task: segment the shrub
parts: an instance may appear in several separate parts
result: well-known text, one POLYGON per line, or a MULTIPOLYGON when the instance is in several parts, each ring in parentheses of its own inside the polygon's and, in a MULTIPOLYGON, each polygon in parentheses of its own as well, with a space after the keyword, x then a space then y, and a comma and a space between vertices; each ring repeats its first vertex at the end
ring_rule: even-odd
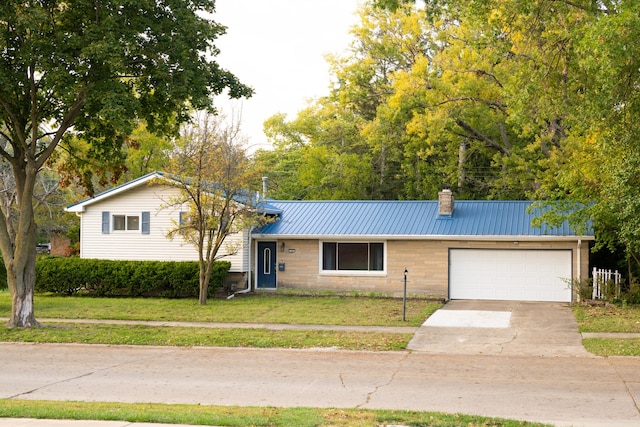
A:
MULTIPOLYGON (((86 294, 100 296, 125 296, 190 297, 197 297, 199 286, 198 262, 127 261, 123 261, 71 258, 41 257, 36 264, 36 292, 49 292, 62 295, 86 294)), ((229 271, 231 264, 225 261, 218 261, 214 263, 209 290, 210 295, 222 286, 223 282, 229 271)))
POLYGON ((637 292, 632 292, 624 293, 620 298, 619 303, 623 305, 640 305, 640 292, 635 291, 637 292))

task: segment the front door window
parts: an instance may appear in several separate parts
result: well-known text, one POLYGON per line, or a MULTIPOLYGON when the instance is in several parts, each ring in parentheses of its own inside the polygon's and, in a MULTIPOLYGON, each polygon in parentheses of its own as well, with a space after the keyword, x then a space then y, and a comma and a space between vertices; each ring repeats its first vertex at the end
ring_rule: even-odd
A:
POLYGON ((270 248, 264 248, 263 255, 263 274, 266 275, 270 275, 271 273, 271 252, 270 248))

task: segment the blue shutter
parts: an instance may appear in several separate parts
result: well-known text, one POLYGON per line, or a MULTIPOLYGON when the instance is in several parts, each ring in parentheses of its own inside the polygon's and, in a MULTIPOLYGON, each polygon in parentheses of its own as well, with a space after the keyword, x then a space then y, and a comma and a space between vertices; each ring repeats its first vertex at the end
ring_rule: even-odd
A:
POLYGON ((102 234, 109 234, 110 232, 110 213, 107 211, 103 211, 102 214, 102 234))
POLYGON ((141 219, 141 230, 142 234, 150 234, 150 212, 146 211, 147 212, 142 212, 141 219))

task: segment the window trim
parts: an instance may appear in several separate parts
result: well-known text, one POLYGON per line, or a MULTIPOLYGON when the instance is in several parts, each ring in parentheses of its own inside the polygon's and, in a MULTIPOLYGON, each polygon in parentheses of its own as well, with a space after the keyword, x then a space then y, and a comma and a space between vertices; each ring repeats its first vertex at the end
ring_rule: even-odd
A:
POLYGON ((111 224, 110 231, 114 233, 134 233, 149 234, 147 233, 142 233, 142 214, 128 214, 112 213, 110 216, 110 220, 111 224), (124 229, 116 229, 116 217, 122 217, 124 220, 124 229), (133 218, 137 218, 137 223, 138 227, 134 229, 129 229, 129 218, 133 218))
POLYGON ((387 240, 345 240, 331 239, 329 240, 319 240, 318 270, 320 275, 347 276, 387 276, 387 240), (365 244, 380 243, 383 245, 383 270, 326 270, 323 268, 324 264, 324 243, 335 243, 339 244, 344 243, 367 243, 365 244))

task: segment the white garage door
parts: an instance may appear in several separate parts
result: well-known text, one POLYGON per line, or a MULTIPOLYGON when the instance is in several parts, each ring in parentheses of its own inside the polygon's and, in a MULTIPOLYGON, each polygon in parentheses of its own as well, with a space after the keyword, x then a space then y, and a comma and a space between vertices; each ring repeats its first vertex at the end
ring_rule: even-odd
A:
POLYGON ((456 299, 546 301, 571 302, 572 293, 569 284, 572 271, 572 255, 570 250, 507 250, 475 249, 449 249, 449 299, 456 299))

